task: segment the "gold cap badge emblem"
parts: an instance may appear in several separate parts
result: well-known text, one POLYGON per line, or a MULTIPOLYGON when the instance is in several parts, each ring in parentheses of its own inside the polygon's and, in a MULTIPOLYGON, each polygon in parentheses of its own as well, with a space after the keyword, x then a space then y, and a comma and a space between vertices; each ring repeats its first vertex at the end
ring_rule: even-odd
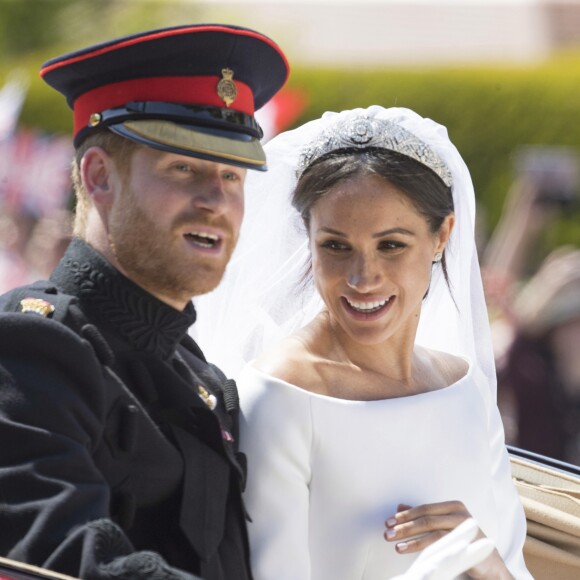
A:
POLYGON ((228 107, 234 102, 237 97, 237 89, 233 79, 234 71, 228 68, 224 68, 222 71, 222 79, 218 82, 217 89, 217 95, 223 100, 227 107, 228 107))
POLYGON ((55 307, 47 301, 41 299, 35 298, 24 298, 20 303, 22 312, 33 312, 42 316, 47 317, 55 311, 55 307))

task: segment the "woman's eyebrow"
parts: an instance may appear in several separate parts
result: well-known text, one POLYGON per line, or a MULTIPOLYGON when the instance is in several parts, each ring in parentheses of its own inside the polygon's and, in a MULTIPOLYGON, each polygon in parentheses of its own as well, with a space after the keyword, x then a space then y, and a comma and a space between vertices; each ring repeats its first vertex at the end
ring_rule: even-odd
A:
POLYGON ((393 234, 400 234, 408 236, 415 236, 415 233, 405 228, 399 227, 391 228, 377 233, 372 235, 373 238, 377 238, 393 234))
MULTIPOLYGON (((394 227, 371 235, 374 238, 378 238, 394 234, 399 234, 409 236, 415 236, 415 233, 405 228, 399 227, 394 227)), ((323 226, 316 231, 327 233, 341 237, 347 238, 348 234, 332 228, 323 226)))
POLYGON ((316 231, 321 232, 328 233, 334 235, 342 237, 348 237, 346 233, 341 232, 332 228, 322 226, 316 231))

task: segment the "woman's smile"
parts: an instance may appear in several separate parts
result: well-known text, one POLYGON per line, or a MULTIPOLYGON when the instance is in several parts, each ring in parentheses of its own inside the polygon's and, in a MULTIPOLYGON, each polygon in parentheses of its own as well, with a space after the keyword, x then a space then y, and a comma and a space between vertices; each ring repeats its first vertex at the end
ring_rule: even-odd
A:
POLYGON ((372 321, 377 319, 387 313, 395 299, 395 297, 391 296, 387 298, 377 299, 359 299, 343 296, 341 300, 347 313, 355 320, 368 321, 372 321))

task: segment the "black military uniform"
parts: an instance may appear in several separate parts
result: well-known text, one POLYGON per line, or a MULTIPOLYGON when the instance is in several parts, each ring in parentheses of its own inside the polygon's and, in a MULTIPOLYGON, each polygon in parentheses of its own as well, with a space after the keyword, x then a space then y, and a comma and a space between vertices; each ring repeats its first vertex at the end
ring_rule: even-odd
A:
MULTIPOLYGON (((207 361, 187 331, 196 318, 192 303, 182 312, 163 303, 121 274, 87 243, 75 237, 50 280, 13 290, 0 299, 0 555, 90 580, 118 578, 240 580, 251 579, 244 509, 241 498, 245 474, 243 456, 237 452, 238 401, 235 385, 207 361)), ((202 150, 201 158, 263 169, 255 133, 258 129, 250 113, 220 110, 204 102, 185 108, 180 104, 134 100, 121 107, 106 82, 119 83, 134 71, 140 77, 129 81, 135 97, 149 88, 137 64, 161 54, 175 69, 187 69, 184 83, 208 76, 206 69, 192 71, 192 61, 183 62, 188 43, 214 54, 214 68, 224 65, 214 53, 228 53, 226 64, 251 88, 257 106, 272 96, 284 82, 287 72, 284 58, 272 42, 249 30, 213 26, 170 29, 122 40, 58 59, 44 66, 44 77, 68 94, 75 91, 71 104, 88 91, 92 95, 75 114, 76 145, 95 128, 107 127, 124 136, 157 147, 159 127, 149 120, 168 119, 197 134, 189 141, 178 131, 158 148, 196 156, 203 134, 214 134, 214 151, 202 150), (258 90, 249 70, 253 62, 268 78, 258 90), (229 131, 242 142, 231 145, 229 131)), ((231 100, 232 87, 222 86, 215 99, 231 100)), ((163 58, 146 70, 155 77, 163 67, 163 58)), ((212 81, 214 87, 221 82, 219 69, 212 81)))
POLYGON ((0 495, 4 504, 0 513, 0 543, 2 554, 85 578, 133 577, 147 570, 147 578, 164 565, 160 559, 133 552, 147 550, 163 554, 172 565, 198 573, 205 578, 250 578, 240 493, 243 482, 243 466, 236 455, 238 400, 233 382, 225 382, 207 362, 186 331, 196 318, 192 304, 183 313, 170 308, 122 276, 82 240, 74 240, 49 281, 13 291, 2 298, 2 308, 16 313, 0 316, 0 360, 2 364, 2 394, 0 422, 0 495))

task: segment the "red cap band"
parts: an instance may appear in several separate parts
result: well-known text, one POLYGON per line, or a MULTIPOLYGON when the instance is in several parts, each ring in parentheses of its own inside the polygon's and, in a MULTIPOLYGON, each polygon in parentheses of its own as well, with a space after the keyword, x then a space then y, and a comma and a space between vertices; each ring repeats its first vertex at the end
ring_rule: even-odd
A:
MULTIPOLYGON (((130 101, 142 101, 166 102, 179 104, 212 106, 222 108, 226 106, 223 100, 217 95, 217 87, 220 77, 214 76, 200 76, 194 77, 174 76, 172 77, 152 77, 135 79, 114 83, 99 87, 79 96, 74 103, 74 136, 83 128, 88 127, 90 116, 95 113, 99 113, 112 108, 124 106, 130 101)), ((237 90, 237 96, 229 108, 250 115, 254 115, 254 101, 252 91, 248 85, 234 79, 237 90)))

